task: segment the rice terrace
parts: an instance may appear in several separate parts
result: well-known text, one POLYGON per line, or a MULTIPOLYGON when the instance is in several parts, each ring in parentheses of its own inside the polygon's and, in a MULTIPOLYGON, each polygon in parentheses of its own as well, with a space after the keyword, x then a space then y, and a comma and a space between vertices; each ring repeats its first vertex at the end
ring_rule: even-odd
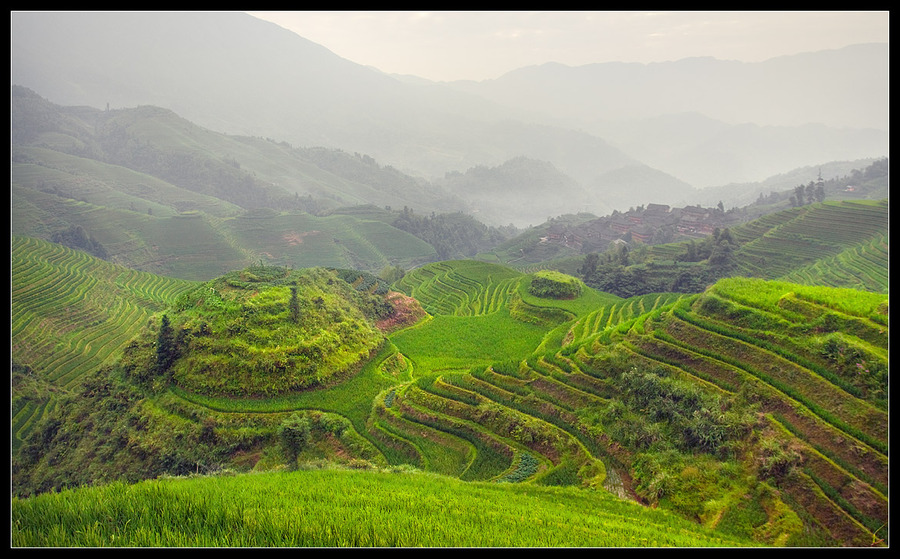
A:
MULTIPOLYGON (((808 67, 828 68, 829 86, 802 90, 810 111, 848 103, 819 96, 878 89, 852 70, 882 52, 878 44, 763 61, 755 74, 743 62, 693 58, 677 63, 590 65, 534 65, 486 82, 433 82, 352 63, 292 32, 243 13, 16 13, 15 80, 11 87, 11 548, 800 548, 889 548, 889 163, 874 127, 752 122, 743 88, 782 93, 765 72, 808 82, 808 67), (727 86, 709 76, 729 75, 736 86, 716 100, 673 78, 677 73, 713 92, 727 86), (720 112, 737 103, 736 126, 686 103, 698 97, 720 112), (172 70, 137 80, 121 60, 172 70), (675 115, 655 102, 661 91, 685 106, 675 115), (105 108, 79 97, 102 88, 105 108), (599 112, 603 104, 617 105, 621 122, 599 112)), ((805 109, 782 96, 771 117, 805 109)))
MULTIPOLYGON (((40 361, 13 347, 42 375, 21 374, 22 394, 14 403, 14 442, 26 455, 36 437, 79 441, 29 463, 27 481, 44 490, 115 478, 108 466, 136 451, 146 471, 187 475, 213 469, 235 472, 251 486, 267 483, 288 457, 290 466, 278 476, 317 476, 314 485, 332 484, 337 492, 365 491, 373 500, 354 522, 370 523, 371 530, 349 534, 289 515, 295 505, 268 504, 265 532, 248 531, 247 518, 234 518, 233 502, 202 501, 223 524, 168 541, 165 529, 142 526, 162 504, 201 481, 142 481, 143 472, 125 470, 130 486, 69 490, 13 501, 15 544, 47 545, 61 537, 69 545, 172 545, 277 545, 284 530, 294 534, 287 545, 634 545, 635 540, 664 545, 778 545, 813 536, 829 543, 869 545, 880 540, 887 514, 887 295, 834 287, 817 287, 764 279, 722 279, 701 294, 658 293, 624 299, 583 286, 576 298, 536 297, 529 289, 536 276, 499 265, 471 260, 437 262, 409 272, 391 287, 373 276, 346 270, 293 271, 276 267, 253 267, 211 282, 193 283, 131 273, 77 252, 33 239, 13 238, 14 285, 31 286, 14 294, 14 339, 31 348, 69 331, 68 358, 40 361), (500 526, 459 541, 441 512, 441 528, 413 529, 402 522, 382 524, 379 506, 397 507, 394 490, 359 489, 368 471, 393 472, 410 480, 409 510, 419 510, 437 482, 533 487, 533 533, 512 542, 500 526), (285 378, 291 355, 327 353, 332 339, 275 354, 259 344, 256 319, 273 336, 290 321, 289 286, 300 285, 301 313, 318 323, 317 305, 341 316, 341 324, 363 334, 353 376, 333 385, 323 364, 308 380, 285 378), (608 509, 609 492, 630 502, 631 528, 618 539, 579 515, 582 536, 552 536, 552 502, 575 498, 601 500, 580 507, 608 509), (345 285, 343 298, 365 309, 391 288, 422 304, 409 323, 382 336, 325 301, 329 284, 345 285), (29 515, 82 506, 72 498, 103 502, 112 508, 77 513, 67 534, 40 534, 24 528, 29 515), (160 378, 154 363, 160 315, 166 317, 181 340, 181 362, 160 378), (218 347, 212 354, 224 379, 196 381, 203 347, 218 347), (135 309, 89 320, 89 329, 70 328, 93 308, 135 309), (102 520, 116 514, 145 519, 128 531, 102 520), (114 347, 125 353, 120 365, 94 373, 114 347), (236 329, 235 317, 252 315, 246 342, 236 329), (76 294, 70 288, 74 276, 88 279, 76 294), (220 331, 234 334, 211 346, 220 331), (160 494, 155 505, 134 504, 160 494), (234 541, 216 539, 214 533, 233 534, 234 541), (666 512, 665 520, 636 519, 666 512), (87 424, 107 435, 84 432, 87 424), (52 420, 54 408, 68 420, 52 420)), ((456 488, 455 506, 477 517, 479 493, 456 488)))

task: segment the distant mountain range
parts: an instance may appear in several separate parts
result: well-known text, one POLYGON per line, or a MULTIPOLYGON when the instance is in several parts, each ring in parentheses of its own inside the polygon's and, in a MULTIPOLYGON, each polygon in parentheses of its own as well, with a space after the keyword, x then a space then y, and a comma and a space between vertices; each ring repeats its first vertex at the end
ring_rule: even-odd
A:
POLYGON ((853 45, 840 49, 779 57, 756 63, 750 63, 701 57, 658 63, 602 63, 571 67, 556 62, 518 69, 493 80, 478 82, 452 82, 455 88, 512 108, 554 117, 558 124, 575 127, 599 121, 640 119, 695 111, 728 124, 755 123, 762 126, 798 126, 813 124, 840 127, 887 129, 888 124, 889 84, 887 43, 853 45))
MULTIPOLYGON (((391 76, 347 60, 287 30, 240 12, 12 13, 11 81, 57 104, 119 109, 148 104, 166 108, 201 126, 227 134, 264 137, 306 148, 321 146, 360 154, 408 174, 431 180, 480 166, 497 167, 520 157, 546 162, 578 184, 569 189, 545 189, 540 210, 580 211, 586 206, 602 211, 653 202, 678 204, 689 200, 695 188, 761 180, 781 172, 831 161, 881 157, 887 155, 887 45, 865 45, 750 64, 701 58, 662 64, 603 64, 572 68, 556 64, 521 69, 487 82, 435 83, 391 76)), ((510 216, 519 225, 528 223, 532 216, 510 216)), ((518 196, 515 189, 500 194, 518 196)))

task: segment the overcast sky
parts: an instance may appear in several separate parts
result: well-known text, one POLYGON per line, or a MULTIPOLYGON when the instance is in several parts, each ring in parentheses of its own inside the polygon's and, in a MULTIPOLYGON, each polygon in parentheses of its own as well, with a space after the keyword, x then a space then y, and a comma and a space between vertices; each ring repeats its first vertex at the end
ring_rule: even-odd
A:
POLYGON ((850 44, 889 41, 889 11, 801 11, 705 12, 697 11, 641 12, 617 11, 607 12, 467 11, 435 12, 391 11, 314 11, 280 12, 248 12, 255 17, 271 21, 325 47, 341 57, 391 73, 410 74, 436 81, 493 79, 516 68, 553 61, 573 66, 599 62, 661 62, 696 56, 710 56, 721 59, 755 62, 782 55, 845 47, 850 44))

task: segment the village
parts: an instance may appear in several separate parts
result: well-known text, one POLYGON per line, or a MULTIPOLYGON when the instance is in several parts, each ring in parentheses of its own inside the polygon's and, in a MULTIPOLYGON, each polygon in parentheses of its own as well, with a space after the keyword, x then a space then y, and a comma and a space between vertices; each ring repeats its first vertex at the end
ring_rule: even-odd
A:
POLYGON ((650 203, 645 207, 630 208, 626 213, 615 211, 610 215, 579 224, 574 224, 558 221, 551 224, 541 242, 560 244, 583 253, 594 252, 604 252, 614 244, 659 244, 694 239, 700 239, 712 234, 715 230, 733 226, 743 221, 741 213, 731 210, 725 211, 721 204, 715 208, 704 208, 699 205, 673 208, 668 205, 650 203))

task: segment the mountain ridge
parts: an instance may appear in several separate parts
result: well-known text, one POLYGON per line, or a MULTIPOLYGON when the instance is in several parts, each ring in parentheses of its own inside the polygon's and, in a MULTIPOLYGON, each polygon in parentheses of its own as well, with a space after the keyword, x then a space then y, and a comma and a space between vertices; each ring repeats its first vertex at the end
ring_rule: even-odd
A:
MULTIPOLYGON (((484 94, 484 85, 474 84, 468 92, 450 85, 400 79, 338 57, 331 51, 274 24, 239 13, 152 14, 153 25, 139 26, 139 16, 118 14, 12 14, 11 79, 60 104, 121 107, 148 104, 163 106, 199 125, 226 133, 276 138, 294 145, 330 147, 365 154, 414 176, 429 179, 480 165, 497 165, 523 155, 550 162, 583 184, 615 168, 640 162, 656 168, 659 162, 635 157, 588 126, 598 116, 591 111, 581 113, 577 123, 553 121, 553 111, 534 107, 517 108, 484 94), (115 30, 120 17, 128 29, 115 30), (541 110, 550 117, 537 118, 541 110)), ((529 85, 515 89, 517 103, 549 86, 558 103, 580 111, 585 107, 571 101, 583 88, 557 79, 545 85, 529 85)), ((819 163, 823 157, 787 157, 791 143, 768 150, 782 156, 778 164, 792 168, 819 163)), ((886 152, 885 137, 867 142, 867 153, 844 154, 840 159, 883 156, 886 152)), ((658 88, 646 87, 639 94, 629 93, 626 104, 614 105, 619 116, 658 88)), ((851 106, 881 106, 880 87, 867 87, 860 81, 855 88, 874 91, 872 99, 851 106)), ((729 101, 728 90, 703 93, 712 104, 729 101)), ((659 169, 691 184, 699 178, 681 176, 685 166, 659 169)), ((765 178, 720 174, 715 181, 723 183, 765 178)), ((621 184, 619 191, 635 191, 635 184, 621 184)), ((705 60, 692 60, 685 64, 701 67, 705 60)), ((693 162, 710 161, 710 157, 693 156, 693 162)), ((737 157, 739 147, 730 150, 730 157, 737 157)), ((644 202, 633 198, 628 205, 644 202)), ((854 81, 850 75, 839 81, 854 81)))

